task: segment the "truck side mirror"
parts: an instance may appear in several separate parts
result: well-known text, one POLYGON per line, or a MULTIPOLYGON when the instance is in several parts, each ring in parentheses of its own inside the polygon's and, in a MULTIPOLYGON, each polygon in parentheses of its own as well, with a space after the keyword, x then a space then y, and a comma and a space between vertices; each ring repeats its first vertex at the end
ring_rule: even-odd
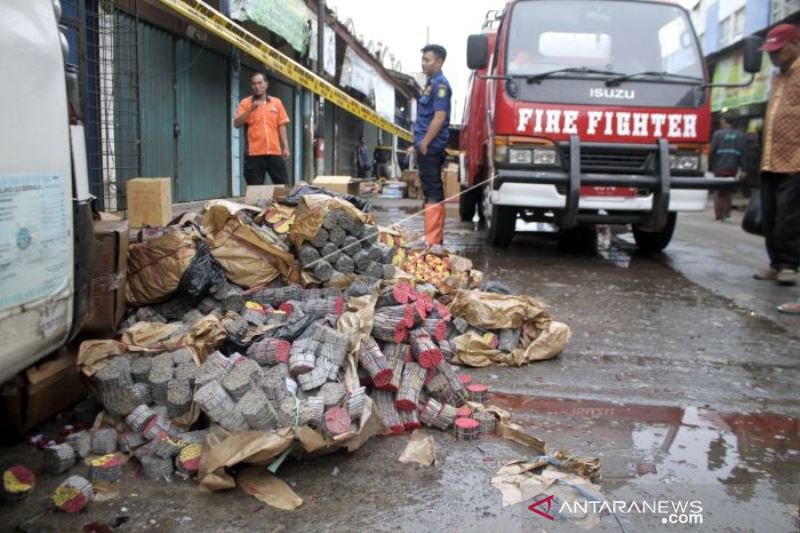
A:
POLYGON ((474 70, 479 70, 484 68, 488 65, 489 51, 488 38, 482 34, 475 34, 468 37, 467 48, 467 64, 469 69, 474 70))
POLYGON ((744 39, 743 58, 743 68, 746 73, 753 74, 760 72, 762 64, 763 53, 760 49, 763 41, 759 36, 749 36, 744 39))

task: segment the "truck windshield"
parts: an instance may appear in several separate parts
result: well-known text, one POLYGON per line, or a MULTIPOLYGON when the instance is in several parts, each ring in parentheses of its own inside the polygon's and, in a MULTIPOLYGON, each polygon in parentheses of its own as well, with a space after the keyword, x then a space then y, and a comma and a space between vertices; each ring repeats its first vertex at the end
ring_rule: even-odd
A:
MULTIPOLYGON (((569 0, 526 0, 514 4, 510 17, 506 58, 506 74, 514 76, 529 76, 566 69, 553 77, 571 77, 580 70, 608 71, 610 76, 651 72, 684 76, 688 78, 703 78, 704 72, 691 25, 684 11, 676 6, 647 2, 627 1, 569 0)), ((639 81, 657 81, 662 78, 645 76, 639 81)))

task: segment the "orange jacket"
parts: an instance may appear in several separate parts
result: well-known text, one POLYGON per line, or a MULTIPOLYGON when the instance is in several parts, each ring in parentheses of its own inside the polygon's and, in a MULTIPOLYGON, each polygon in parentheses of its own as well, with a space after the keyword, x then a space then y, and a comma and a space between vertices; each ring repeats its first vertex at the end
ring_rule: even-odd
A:
MULTIPOLYGON (((281 155, 281 149, 279 135, 279 127, 288 124, 290 120, 280 99, 269 95, 267 102, 256 109, 247 119, 245 124, 247 129, 247 155, 251 156, 264 155, 281 155)), ((237 119, 250 109, 252 102, 252 95, 240 101, 236 115, 237 119)))

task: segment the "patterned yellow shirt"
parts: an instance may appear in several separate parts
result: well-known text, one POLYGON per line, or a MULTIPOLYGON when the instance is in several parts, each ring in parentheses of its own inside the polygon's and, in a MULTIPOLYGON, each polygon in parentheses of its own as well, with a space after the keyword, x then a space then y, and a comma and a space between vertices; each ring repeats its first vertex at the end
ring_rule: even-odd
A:
POLYGON ((800 59, 796 59, 787 72, 777 74, 772 80, 772 88, 767 110, 764 132, 762 170, 779 173, 795 173, 800 172, 800 59))

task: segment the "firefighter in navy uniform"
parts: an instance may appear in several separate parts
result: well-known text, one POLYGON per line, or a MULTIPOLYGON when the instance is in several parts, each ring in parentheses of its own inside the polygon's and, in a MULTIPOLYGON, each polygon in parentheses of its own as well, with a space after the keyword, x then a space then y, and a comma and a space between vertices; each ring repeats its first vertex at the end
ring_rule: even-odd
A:
POLYGON ((417 161, 424 198, 424 224, 426 245, 443 244, 444 222, 445 218, 444 193, 441 173, 445 158, 445 148, 448 142, 452 90, 441 70, 447 54, 445 48, 439 45, 430 44, 422 48, 422 69, 428 80, 422 95, 418 101, 416 122, 414 128, 414 148, 417 153, 417 161))

